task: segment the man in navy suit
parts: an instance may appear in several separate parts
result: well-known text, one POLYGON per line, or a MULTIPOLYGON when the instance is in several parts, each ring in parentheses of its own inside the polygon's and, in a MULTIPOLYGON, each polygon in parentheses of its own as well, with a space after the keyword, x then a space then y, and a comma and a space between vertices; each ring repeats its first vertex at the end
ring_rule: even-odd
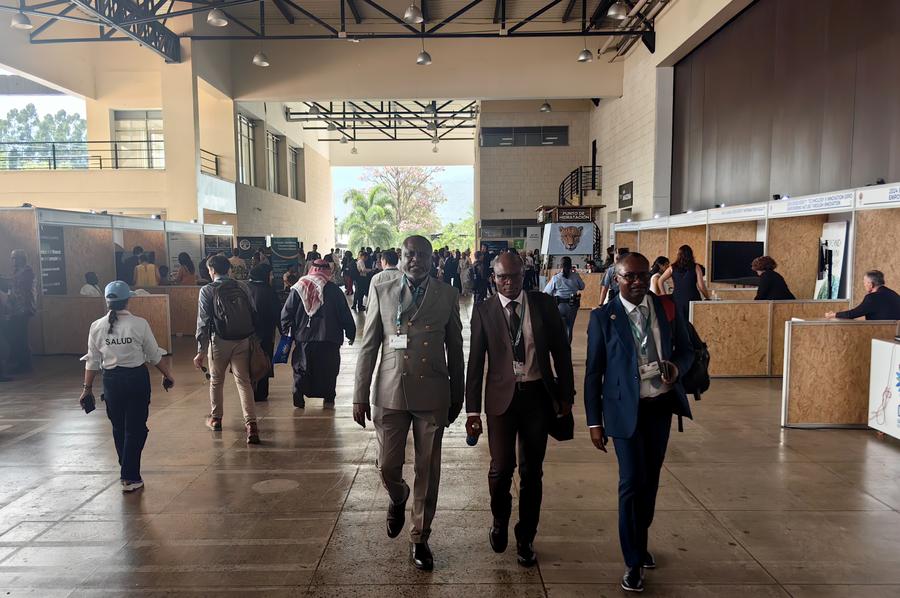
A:
POLYGON ((649 292, 650 264, 640 253, 629 253, 615 264, 619 296, 600 308, 593 310, 588 329, 588 346, 585 385, 585 407, 592 443, 606 453, 607 436, 612 436, 619 465, 619 529, 620 541, 627 569, 622 581, 623 590, 643 592, 643 569, 657 566, 647 547, 649 529, 653 518, 660 474, 668 442, 673 413, 691 418, 690 406, 678 376, 693 364, 693 352, 687 327, 677 310, 671 309, 672 321, 668 318, 663 300, 649 292))

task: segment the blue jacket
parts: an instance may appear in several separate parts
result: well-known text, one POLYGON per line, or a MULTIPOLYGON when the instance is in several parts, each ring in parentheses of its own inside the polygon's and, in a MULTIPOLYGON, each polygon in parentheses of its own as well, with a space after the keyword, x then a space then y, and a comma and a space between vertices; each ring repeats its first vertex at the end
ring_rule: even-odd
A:
MULTIPOLYGON (((628 314, 620 300, 616 299, 592 311, 588 329, 588 343, 584 398, 588 426, 603 425, 607 436, 629 438, 634 434, 637 423, 639 400, 639 382, 637 356, 629 326, 628 314)), ((688 371, 693 362, 693 349, 686 324, 676 309, 674 322, 669 323, 660 298, 648 292, 653 303, 660 330, 661 348, 661 358, 674 363, 680 374, 688 371)), ((676 381, 673 389, 679 401, 673 408, 673 413, 691 418, 691 411, 686 394, 680 381, 676 381)))

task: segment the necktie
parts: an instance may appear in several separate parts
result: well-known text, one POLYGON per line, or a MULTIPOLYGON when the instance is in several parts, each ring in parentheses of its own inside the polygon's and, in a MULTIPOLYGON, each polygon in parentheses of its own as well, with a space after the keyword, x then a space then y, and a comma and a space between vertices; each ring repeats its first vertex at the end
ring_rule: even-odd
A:
POLYGON ((518 334, 521 321, 517 310, 519 304, 515 301, 510 301, 506 307, 509 316, 508 321, 511 343, 513 343, 513 351, 514 359, 518 362, 525 363, 524 334, 518 334), (517 333, 519 338, 516 344, 516 339, 517 333))
POLYGON ((412 286, 411 290, 416 307, 420 306, 424 297, 425 290, 424 284, 419 286, 412 286))

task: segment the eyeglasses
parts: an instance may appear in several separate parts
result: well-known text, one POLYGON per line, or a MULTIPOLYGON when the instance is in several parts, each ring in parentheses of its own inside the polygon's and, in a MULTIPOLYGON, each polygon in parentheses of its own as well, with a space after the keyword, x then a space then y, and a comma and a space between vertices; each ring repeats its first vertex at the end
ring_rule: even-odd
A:
POLYGON ((648 282, 651 278, 650 272, 627 272, 622 274, 618 274, 616 275, 630 283, 633 283, 639 281, 644 282, 648 282))
POLYGON ((518 279, 523 277, 523 272, 515 272, 517 273, 505 274, 495 274, 494 276, 497 281, 505 282, 518 279))

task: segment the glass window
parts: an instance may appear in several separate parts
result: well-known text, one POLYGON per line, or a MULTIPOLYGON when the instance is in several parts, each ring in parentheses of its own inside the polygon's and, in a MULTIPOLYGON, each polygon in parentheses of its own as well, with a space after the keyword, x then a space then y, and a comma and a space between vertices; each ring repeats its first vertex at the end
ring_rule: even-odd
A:
POLYGON ((246 185, 255 186, 255 160, 254 156, 255 148, 255 125, 243 115, 238 115, 238 133, 239 137, 238 150, 238 182, 246 185))
POLYGON ((114 111, 114 144, 112 157, 116 168, 144 168, 163 169, 165 165, 164 140, 162 111, 114 111))
POLYGON ((266 182, 266 189, 273 193, 280 193, 278 182, 278 148, 279 140, 273 133, 266 131, 266 155, 267 159, 266 182))
POLYGON ((288 169, 289 191, 290 197, 296 200, 300 199, 298 184, 297 169, 298 169, 297 148, 289 147, 288 150, 288 169))
POLYGON ((568 126, 554 126, 552 127, 482 127, 481 132, 481 147, 528 147, 551 146, 568 146, 568 126))

